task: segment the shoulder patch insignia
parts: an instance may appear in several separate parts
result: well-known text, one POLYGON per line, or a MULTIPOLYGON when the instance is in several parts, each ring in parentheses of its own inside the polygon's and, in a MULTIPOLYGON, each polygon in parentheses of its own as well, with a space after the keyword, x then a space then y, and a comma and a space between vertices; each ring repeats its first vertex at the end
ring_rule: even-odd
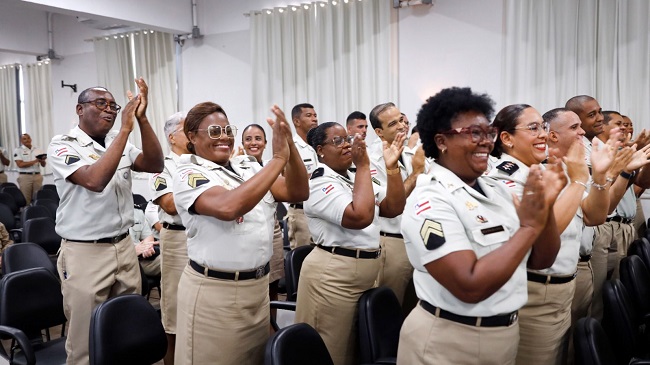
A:
POLYGON ((519 169, 519 167, 516 163, 509 161, 504 161, 496 167, 497 169, 506 173, 506 174, 511 175, 519 169))
POLYGON ((381 186, 381 182, 376 178, 374 177, 370 178, 372 179, 372 182, 379 186, 381 186))
POLYGON ((66 165, 71 165, 81 160, 80 159, 78 156, 74 155, 66 155, 65 157, 65 161, 66 165))
POLYGON ((422 239, 425 246, 429 250, 434 250, 442 246, 446 242, 442 226, 439 222, 429 219, 425 219, 421 228, 420 233, 422 239))
POLYGON ((193 173, 188 175, 188 183, 190 187, 195 188, 200 186, 209 182, 210 180, 202 174, 200 173, 193 173))
POLYGON ((318 177, 320 177, 324 175, 324 168, 320 167, 322 168, 317 168, 312 174, 310 179, 314 179, 318 177))
POLYGON ((155 191, 161 191, 167 188, 166 179, 162 177, 159 176, 155 178, 154 185, 155 191))

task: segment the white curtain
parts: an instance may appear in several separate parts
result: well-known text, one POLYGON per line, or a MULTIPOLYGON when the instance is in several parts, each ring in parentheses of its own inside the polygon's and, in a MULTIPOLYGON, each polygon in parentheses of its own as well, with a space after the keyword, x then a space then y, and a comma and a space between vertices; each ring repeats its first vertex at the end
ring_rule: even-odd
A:
MULTIPOLYGON (((52 107, 51 63, 47 62, 40 62, 33 64, 28 64, 25 68, 25 98, 24 100, 26 108, 26 133, 30 133, 33 147, 39 148, 46 152, 49 144, 53 136, 52 107)), ((52 172, 48 163, 44 169, 46 174, 52 172)))
MULTIPOLYGON (((93 43, 96 58, 98 86, 106 87, 112 94, 118 104, 124 107, 128 101, 126 94, 126 90, 134 90, 135 84, 134 80, 135 76, 133 67, 131 43, 131 33, 119 36, 112 36, 101 38, 96 38, 93 43)), ((120 120, 119 115, 116 123, 118 127, 120 120)))
POLYGON ((503 73, 503 105, 515 103, 529 103, 543 113, 552 108, 563 106, 568 99, 576 95, 585 94, 596 98, 604 110, 616 110, 630 117, 635 124, 635 131, 650 127, 650 25, 650 2, 643 0, 597 0, 591 1, 569 0, 504 0, 506 20, 503 73))
POLYGON ((20 144, 18 121, 18 101, 17 88, 16 65, 5 65, 0 67, 0 146, 6 150, 5 155, 13 163, 13 152, 20 144))
POLYGON ((270 113, 269 108, 276 102, 288 115, 295 104, 306 102, 313 104, 321 121, 336 121, 342 123, 350 112, 360 110, 367 114, 376 104, 397 100, 397 76, 391 56, 391 8, 389 1, 340 1, 336 3, 315 2, 283 8, 266 9, 251 14, 251 43, 253 82, 253 115, 257 123, 263 122, 270 113))
MULTIPOLYGON (((162 146, 167 146, 166 140, 163 129, 166 118, 177 110, 177 92, 175 66, 175 46, 172 34, 149 31, 137 31, 132 33, 99 38, 94 41, 95 52, 97 59, 97 68, 99 84, 108 88, 113 94, 118 104, 125 106, 128 101, 125 91, 130 90, 135 94, 139 93, 134 78, 142 76, 149 86, 149 94, 147 116, 154 130, 159 137, 162 146)), ((130 142, 140 148, 142 147, 139 128, 136 122, 134 129, 129 138, 130 142)), ((119 128, 122 116, 118 116, 115 128, 119 128)))
POLYGON ((163 148, 168 148, 164 131, 164 125, 167 118, 176 112, 177 104, 177 97, 175 43, 172 34, 168 33, 146 31, 134 36, 134 43, 137 77, 143 76, 149 87, 147 116, 163 148))

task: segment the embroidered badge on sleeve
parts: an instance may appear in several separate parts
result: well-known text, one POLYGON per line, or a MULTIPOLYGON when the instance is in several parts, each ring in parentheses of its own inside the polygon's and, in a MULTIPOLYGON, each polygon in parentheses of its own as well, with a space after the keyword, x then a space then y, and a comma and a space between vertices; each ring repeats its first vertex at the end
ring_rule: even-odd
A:
POLYGON ((439 222, 429 219, 425 219, 421 228, 420 233, 422 239, 425 246, 429 250, 434 250, 442 246, 446 242, 442 226, 439 222))

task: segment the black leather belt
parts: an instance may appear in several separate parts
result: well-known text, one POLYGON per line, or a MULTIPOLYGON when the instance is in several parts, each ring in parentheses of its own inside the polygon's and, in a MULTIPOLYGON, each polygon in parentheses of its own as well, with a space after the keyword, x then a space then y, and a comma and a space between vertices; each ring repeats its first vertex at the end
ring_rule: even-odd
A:
POLYGON ((576 278, 577 274, 576 272, 571 276, 563 276, 565 277, 547 275, 543 275, 536 273, 531 272, 527 272, 528 281, 531 281, 544 284, 562 284, 570 282, 576 278))
POLYGON ((19 174, 33 175, 40 174, 40 172, 19 172, 19 174))
POLYGON ((210 269, 190 260, 189 263, 192 269, 199 273, 209 277, 213 278, 236 281, 239 280, 243 280, 258 279, 263 277, 267 275, 270 271, 270 265, 268 262, 265 266, 261 266, 253 270, 247 271, 226 272, 215 270, 210 269))
POLYGON ((124 233, 114 237, 108 237, 102 238, 95 240, 86 240, 68 239, 64 239, 67 241, 77 242, 84 243, 117 243, 121 241, 127 237, 129 233, 128 231, 124 233))
POLYGON ((633 219, 631 218, 627 218, 619 216, 614 216, 606 219, 607 222, 613 221, 618 222, 624 224, 629 224, 633 222, 633 219))
POLYGON ((593 255, 590 254, 586 255, 580 255, 579 262, 589 262, 592 256, 593 255))
POLYGON ((437 317, 449 320, 455 322, 471 326, 480 327, 505 327, 514 324, 518 318, 518 310, 508 314, 486 317, 474 317, 459 315, 452 313, 436 307, 425 301, 420 300, 420 306, 428 312, 437 317))
POLYGON ((333 254, 349 257, 363 259, 374 259, 379 258, 381 254, 381 250, 370 251, 366 251, 359 249, 349 249, 341 247, 333 247, 327 246, 317 245, 317 247, 333 254))
POLYGON ((186 229, 183 225, 180 225, 172 224, 164 222, 163 224, 163 228, 171 230, 175 230, 182 231, 186 229))
POLYGON ((289 205, 291 208, 298 209, 303 209, 303 204, 301 203, 293 203, 289 205))
POLYGON ((390 237, 403 239, 403 235, 402 234, 398 234, 383 232, 383 231, 379 233, 381 234, 379 235, 383 236, 390 237))

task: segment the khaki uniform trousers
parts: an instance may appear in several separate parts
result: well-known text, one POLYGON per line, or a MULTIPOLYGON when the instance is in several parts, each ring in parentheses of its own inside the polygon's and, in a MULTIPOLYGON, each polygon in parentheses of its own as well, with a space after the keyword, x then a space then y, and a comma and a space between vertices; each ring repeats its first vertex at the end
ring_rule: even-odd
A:
POLYGON ((613 227, 614 239, 610 247, 608 259, 608 270, 612 270, 612 279, 620 279, 620 261, 627 256, 629 247, 636 238, 636 230, 633 223, 625 224, 617 222, 611 222, 613 227))
POLYGON ((284 267, 284 253, 282 231, 279 224, 276 219, 273 240, 273 249, 271 258, 270 263, 269 282, 272 283, 284 277, 285 276, 284 267))
POLYGON ((634 221, 634 225, 636 233, 636 237, 635 239, 646 236, 647 225, 645 217, 642 206, 641 200, 637 198, 637 208, 635 217, 634 221))
POLYGON ((6 183, 8 180, 8 178, 5 172, 3 171, 4 172, 0 172, 0 183, 6 183))
POLYGON ((576 282, 575 279, 567 283, 559 284, 546 284, 528 281, 528 300, 525 306, 519 310, 519 321, 520 339, 516 363, 523 365, 560 365, 565 363, 568 353, 571 318, 571 303, 574 296, 576 282))
POLYGON ((151 260, 144 259, 139 261, 145 275, 150 276, 154 276, 161 275, 161 257, 160 255, 151 260))
POLYGON ((295 249, 297 247, 312 244, 313 240, 310 233, 308 225, 308 221, 303 209, 289 207, 287 213, 288 237, 291 249, 295 249))
POLYGON ((591 262, 594 280, 593 289, 593 297, 591 309, 591 316, 602 322, 603 310, 602 289, 604 284, 607 279, 607 274, 610 269, 618 270, 617 257, 617 252, 612 252, 610 257, 610 251, 614 248, 621 247, 625 254, 634 236, 634 231, 632 225, 610 221, 598 226, 594 227, 595 235, 593 246, 591 262))
POLYGON ((335 365, 345 365, 358 364, 357 324, 358 308, 358 300, 365 291, 376 286, 376 281, 380 266, 380 259, 360 259, 333 254, 319 248, 314 248, 312 252, 307 256, 302 266, 297 298, 296 323, 303 322, 308 324, 315 328, 321 336, 327 347, 335 365))
POLYGON ((450 364, 473 365, 514 365, 519 341, 519 326, 517 322, 507 327, 476 327, 458 323, 437 317, 417 305, 407 317, 400 332, 400 336, 397 359, 397 365, 427 365, 450 364))
POLYGON ((233 281, 210 278, 198 273, 188 265, 184 270, 179 283, 178 298, 178 323, 176 335, 175 364, 180 365, 201 364, 220 365, 259 365, 263 363, 265 345, 269 337, 270 312, 268 294, 268 276, 258 279, 233 281))
POLYGON ((386 286, 393 290, 400 304, 403 303, 405 291, 408 284, 413 275, 413 268, 408 258, 405 247, 404 240, 400 238, 384 236, 380 236, 380 244, 382 251, 380 272, 378 278, 378 286, 386 286))
POLYGON ((161 298, 160 302, 162 323, 167 334, 176 334, 177 312, 177 296, 179 281, 182 273, 189 260, 187 254, 187 239, 185 231, 179 230, 172 230, 164 228, 160 232, 161 266, 161 298))
POLYGON ((86 243, 62 240, 57 266, 58 273, 62 282, 62 288, 64 312, 68 321, 68 334, 65 346, 67 354, 67 364, 76 365, 89 364, 89 329, 92 312, 95 307, 110 298, 124 294, 139 294, 141 290, 141 278, 137 255, 131 237, 127 237, 116 244, 86 243))
POLYGON ((26 200, 26 204, 29 205, 36 192, 41 189, 42 185, 43 178, 41 174, 19 174, 17 180, 19 187, 24 196, 26 200))
MULTIPOLYGON (((590 307, 592 302, 593 294, 593 274, 590 261, 578 262, 577 268, 577 272, 574 296, 571 305, 571 325, 569 339, 573 339, 573 326, 578 319, 589 316, 590 307)), ((569 344, 566 364, 573 364, 574 356, 573 340, 569 340, 569 344)))

